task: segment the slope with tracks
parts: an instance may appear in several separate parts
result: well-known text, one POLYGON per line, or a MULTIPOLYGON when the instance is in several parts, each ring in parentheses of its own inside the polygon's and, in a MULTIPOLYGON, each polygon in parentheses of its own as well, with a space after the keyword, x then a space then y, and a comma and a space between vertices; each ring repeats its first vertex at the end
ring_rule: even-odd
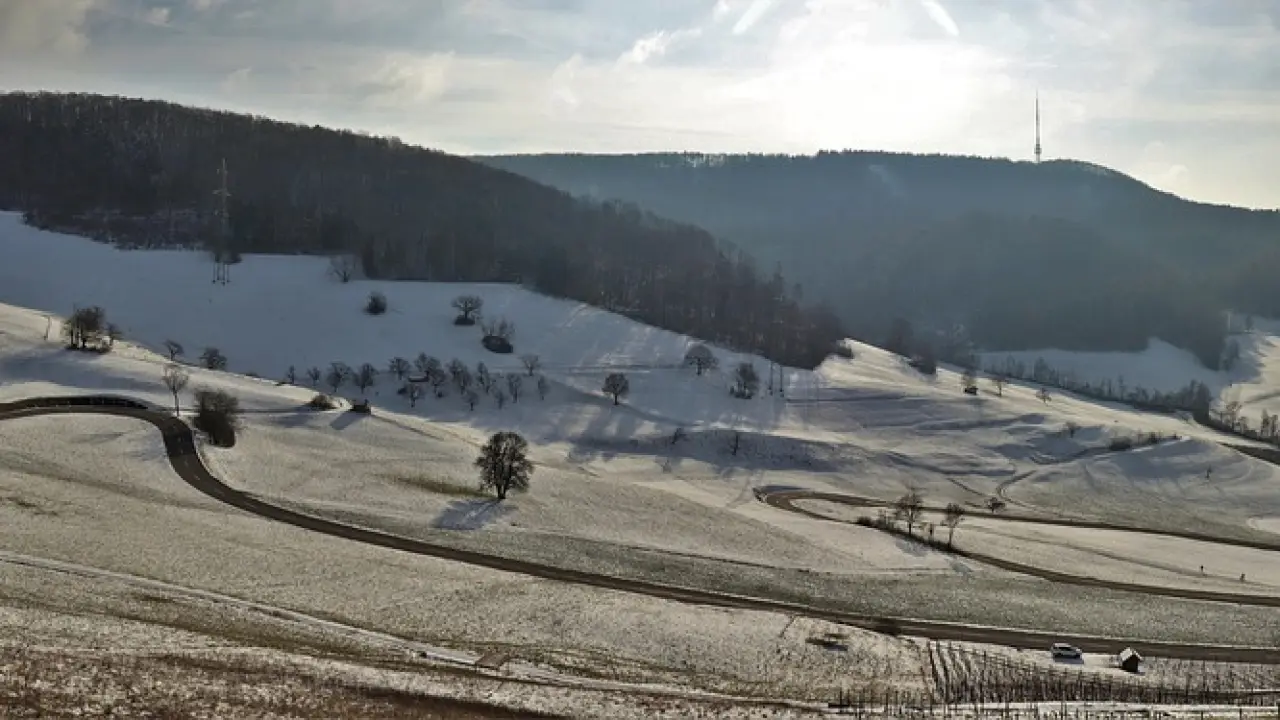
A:
MULTIPOLYGON (((211 474, 197 452, 195 435, 182 419, 132 399, 102 396, 69 397, 41 397, 0 404, 0 420, 40 415, 101 414, 134 418, 150 423, 162 433, 167 455, 175 472, 190 486, 210 497, 259 517, 366 544, 530 576, 699 605, 790 614, 874 630, 908 634, 936 639, 998 644, 1038 649, 1059 638, 1056 634, 1026 630, 998 628, 909 619, 867 616, 758 597, 743 596, 573 570, 450 547, 329 520, 276 506, 227 486, 211 474)), ((1151 642, 1101 637, 1076 637, 1076 641, 1091 652, 1114 652, 1138 642, 1148 653, 1167 657, 1257 663, 1280 664, 1280 649, 1151 642)))

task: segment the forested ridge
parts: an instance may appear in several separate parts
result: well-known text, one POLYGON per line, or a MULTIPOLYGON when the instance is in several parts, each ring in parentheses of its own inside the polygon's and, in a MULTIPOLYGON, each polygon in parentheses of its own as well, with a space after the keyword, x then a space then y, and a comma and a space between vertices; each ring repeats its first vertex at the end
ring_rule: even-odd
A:
POLYGON ((151 101, 83 94, 15 93, 0 96, 0 209, 23 211, 28 222, 44 228, 79 233, 129 247, 207 247, 234 260, 241 253, 298 253, 354 256, 370 278, 437 281, 520 282, 540 292, 590 303, 653 325, 747 351, 761 352, 786 364, 813 368, 834 346, 842 331, 831 311, 804 305, 796 288, 778 273, 760 273, 751 257, 694 225, 667 220, 624 203, 587 201, 517 175, 444 153, 405 145, 396 140, 151 101), (219 168, 224 159, 228 169, 229 233, 217 220, 219 168))
POLYGON ((1152 335, 1193 351, 1207 366, 1218 367, 1226 339, 1223 309, 1280 316, 1280 284, 1273 280, 1280 263, 1280 213, 1198 204, 1159 192, 1125 175, 1088 163, 1061 160, 1037 164, 1000 159, 873 152, 827 152, 812 156, 668 154, 604 155, 558 154, 476 158, 581 196, 620 198, 671 218, 696 224, 743 247, 765 263, 779 262, 789 278, 801 282, 809 295, 830 302, 854 336, 883 345, 896 318, 911 322, 917 339, 952 336, 958 327, 974 343, 986 350, 1061 349, 1139 350, 1152 335))

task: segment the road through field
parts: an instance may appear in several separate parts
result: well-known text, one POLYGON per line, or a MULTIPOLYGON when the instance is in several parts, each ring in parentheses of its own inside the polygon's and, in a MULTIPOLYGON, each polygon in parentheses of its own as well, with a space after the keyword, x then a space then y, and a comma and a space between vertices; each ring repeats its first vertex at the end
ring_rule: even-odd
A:
MULTIPOLYGON (((568 569, 451 547, 345 524, 276 506, 225 485, 210 473, 197 451, 195 437, 190 427, 178 417, 131 399, 97 396, 35 398, 0 404, 0 420, 43 415, 98 414, 135 418, 150 423, 161 432, 173 471, 191 487, 221 502, 260 517, 320 533, 395 550, 454 561, 497 570, 698 605, 780 613, 817 619, 871 630, 946 640, 996 644, 1022 648, 1042 648, 1065 637, 1058 633, 970 625, 904 618, 876 617, 760 597, 744 596, 568 569)), ((1280 648, 1225 646, 1155 642, 1149 640, 1070 635, 1066 637, 1089 652, 1114 653, 1131 645, 1138 645, 1149 655, 1176 658, 1255 663, 1280 664, 1280 648)))

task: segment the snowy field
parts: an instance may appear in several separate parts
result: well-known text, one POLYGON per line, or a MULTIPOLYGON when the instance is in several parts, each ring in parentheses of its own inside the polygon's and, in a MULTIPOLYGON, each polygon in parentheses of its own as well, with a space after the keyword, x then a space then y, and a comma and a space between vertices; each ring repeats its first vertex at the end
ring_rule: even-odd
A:
MULTIPOLYGON (((722 367, 700 377, 680 362, 692 340, 577 303, 542 297, 512 286, 335 281, 319 258, 249 256, 233 268, 231 286, 213 285, 208 257, 191 251, 124 252, 83 239, 35 231, 0 215, 0 400, 99 391, 173 406, 161 382, 164 340, 183 343, 194 387, 226 388, 246 407, 245 426, 234 449, 201 448, 208 465, 226 482, 277 504, 432 541, 581 569, 871 613, 1092 634, 1251 644, 1280 636, 1274 609, 1209 605, 1056 585, 939 554, 873 530, 804 518, 756 502, 752 490, 765 485, 803 487, 891 499, 912 487, 933 503, 979 503, 1000 494, 1017 510, 1275 541, 1280 531, 1280 477, 1275 468, 1220 446, 1219 435, 1182 419, 1057 395, 1043 403, 1032 388, 1011 384, 1003 397, 963 395, 953 369, 925 378, 880 349, 856 344, 854 360, 832 359, 815 371, 784 370, 786 393, 741 401, 728 396, 729 368, 747 357, 716 349, 722 367), (390 358, 422 353, 523 378, 518 402, 482 397, 473 411, 453 387, 410 404, 387 369, 390 358), (481 443, 496 430, 517 430, 529 438, 536 467, 531 491, 498 504, 477 492, 472 462, 481 443), (315 393, 304 372, 336 363, 376 365, 382 377, 364 393, 347 383, 338 395, 372 400, 373 416, 303 408, 315 393), (125 336, 107 356, 67 352, 61 348, 59 317, 83 305, 101 305, 125 336), (453 326, 452 297, 482 295, 485 315, 515 322, 515 355, 495 355, 481 347, 479 328, 453 326), (627 373, 632 390, 619 406, 599 391, 608 372, 627 373), (1129 452, 1108 452, 1111 440, 1152 435, 1179 438, 1129 452), (211 345, 229 357, 228 373, 196 368, 194 358, 211 345), (549 391, 543 399, 518 358, 538 354, 549 391), (372 290, 387 295, 390 312, 370 317, 361 308, 372 290), (281 383, 291 365, 298 385, 281 383)), ((770 614, 712 610, 514 576, 361 546, 246 516, 193 491, 172 474, 154 429, 128 419, 37 417, 0 422, 0 550, 162 580, 478 653, 499 648, 531 663, 629 681, 675 683, 725 692, 816 698, 848 682, 910 685, 919 675, 919 646, 862 632, 853 639, 856 663, 806 642, 832 627, 770 614)), ((956 537, 1001 548, 1014 560, 1051 561, 1117 575, 1141 567, 1141 581, 1226 588, 1221 576, 1244 571, 1266 593, 1280 585, 1271 556, 1214 548, 1212 578, 1186 576, 1165 565, 1186 548, 1124 541, 1080 530, 1059 538, 1052 528, 984 524, 971 518, 956 537)))
POLYGON ((1057 371, 1073 376, 1075 381, 1098 384, 1109 381, 1116 387, 1123 385, 1131 389, 1142 388, 1157 392, 1175 392, 1194 380, 1205 384, 1221 403, 1236 401, 1241 404, 1241 413, 1255 429, 1263 411, 1273 414, 1280 413, 1280 320, 1255 318, 1249 331, 1232 335, 1230 339, 1240 346, 1240 359, 1230 371, 1211 370, 1198 361, 1192 353, 1155 338, 1150 339, 1147 348, 1140 352, 1088 352, 1051 349, 1013 352, 996 352, 983 354, 983 365, 1001 365, 1011 358, 1031 369, 1040 358, 1057 371))

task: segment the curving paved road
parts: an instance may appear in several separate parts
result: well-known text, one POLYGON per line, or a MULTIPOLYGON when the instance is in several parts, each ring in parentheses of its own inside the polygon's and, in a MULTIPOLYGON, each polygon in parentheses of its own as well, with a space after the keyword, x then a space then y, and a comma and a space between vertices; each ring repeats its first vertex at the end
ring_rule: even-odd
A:
MULTIPOLYGON (((1280 596, 1220 592, 1111 581, 1049 570, 966 549, 952 548, 950 553, 1006 570, 1060 583, 1140 593, 1145 595, 1266 607, 1280 607, 1280 596)), ((771 490, 766 488, 757 491, 757 498, 773 507, 825 521, 851 524, 855 523, 797 507, 795 502, 805 500, 816 500, 836 503, 854 507, 891 507, 893 503, 850 495, 797 489, 771 490)), ((1163 532, 1112 524, 1064 519, 1053 519, 970 511, 968 515, 1005 520, 1088 529, 1102 529, 1159 535, 1280 552, 1280 548, 1266 543, 1220 539, 1189 532, 1163 532)), ((926 512, 943 513, 945 508, 925 507, 926 512)))
MULTIPOLYGON (((988 627, 912 619, 867 616, 759 597, 750 597, 586 572, 459 549, 336 522, 276 506, 226 486, 208 471, 196 450, 194 434, 184 421, 166 412, 149 408, 146 404, 124 398, 96 396, 36 398, 0 404, 0 420, 42 415, 75 414, 100 414, 134 418, 153 424, 162 434, 167 454, 176 473, 191 487, 226 504, 258 516, 324 534, 391 549, 525 575, 699 605, 797 615, 880 632, 891 632, 943 640, 975 642, 1039 649, 1064 638, 1064 634, 988 627)), ((1280 648, 1257 648, 1218 646, 1070 635, 1065 637, 1089 652, 1114 653, 1133 644, 1148 654, 1175 658, 1272 664, 1280 664, 1280 648)))

